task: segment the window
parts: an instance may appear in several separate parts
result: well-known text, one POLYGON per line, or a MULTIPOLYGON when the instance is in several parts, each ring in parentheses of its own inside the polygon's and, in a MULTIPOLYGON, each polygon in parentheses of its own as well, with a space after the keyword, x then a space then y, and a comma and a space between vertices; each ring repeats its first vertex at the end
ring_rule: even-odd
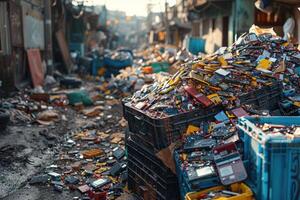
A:
POLYGON ((202 34, 203 36, 209 34, 209 26, 210 22, 209 24, 209 19, 205 19, 201 22, 203 23, 202 34))
POLYGON ((229 18, 230 17, 226 16, 222 18, 222 46, 228 46, 228 34, 229 30, 228 32, 229 28, 229 18))
POLYGON ((2 39, 3 41, 3 29, 4 31, 3 27, 4 29, 3 24, 3 20, 4 16, 2 15, 4 15, 2 6, 3 6, 2 4, 4 3, 0 2, 0 54, 3 54, 3 48, 4 50, 2 39))
POLYGON ((0 54, 3 54, 2 44, 1 41, 1 36, 0 38, 0 54))
POLYGON ((214 19, 216 18, 212 19, 212 30, 214 31, 216 28, 216 19, 214 19))
POLYGON ((201 36, 200 35, 199 30, 200 32, 200 23, 198 22, 194 22, 192 25, 192 36, 197 37, 201 36))
POLYGON ((280 13, 273 13, 269 14, 269 15, 257 9, 255 9, 255 24, 259 26, 282 26, 284 23, 284 16, 283 14, 279 12, 280 13))

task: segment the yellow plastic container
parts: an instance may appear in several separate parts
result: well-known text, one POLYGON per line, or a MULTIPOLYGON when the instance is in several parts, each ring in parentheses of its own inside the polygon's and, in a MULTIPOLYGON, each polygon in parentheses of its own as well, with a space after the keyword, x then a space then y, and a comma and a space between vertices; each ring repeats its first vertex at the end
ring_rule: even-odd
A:
POLYGON ((231 185, 230 184, 229 188, 224 186, 218 186, 214 187, 198 192, 193 192, 186 194, 185 199, 188 200, 199 200, 201 195, 205 194, 211 191, 225 190, 229 190, 233 192, 239 193, 241 194, 236 196, 230 197, 221 197, 213 199, 215 200, 254 200, 253 193, 249 187, 243 183, 236 183, 231 185))

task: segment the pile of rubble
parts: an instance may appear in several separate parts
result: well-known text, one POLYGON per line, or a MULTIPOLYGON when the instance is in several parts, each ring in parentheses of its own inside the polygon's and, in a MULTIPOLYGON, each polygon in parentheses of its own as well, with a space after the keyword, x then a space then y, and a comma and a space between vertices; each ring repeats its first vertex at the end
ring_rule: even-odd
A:
MULTIPOLYGON (((269 34, 263 34, 257 35, 251 32, 241 36, 232 47, 222 48, 212 55, 209 55, 203 58, 185 63, 180 70, 165 82, 160 84, 156 83, 144 87, 135 93, 131 99, 131 104, 136 108, 144 111, 153 116, 160 116, 162 117, 190 111, 200 107, 205 108, 218 105, 222 105, 229 109, 240 106, 243 100, 248 99, 244 95, 269 87, 277 89, 283 84, 284 89, 299 89, 298 80, 299 76, 297 67, 300 63, 300 53, 295 46, 279 37, 269 34)), ((263 95, 263 93, 255 95, 258 96, 263 95)))
POLYGON ((57 140, 52 139, 57 137, 53 133, 41 132, 46 138, 56 141, 52 150, 54 155, 52 164, 43 169, 36 175, 29 179, 29 184, 53 188, 55 192, 72 191, 80 191, 73 194, 74 198, 93 199, 114 199, 121 195, 126 185, 127 174, 126 173, 126 164, 124 131, 127 124, 121 115, 121 106, 118 94, 108 94, 114 92, 103 85, 95 85, 95 82, 89 82, 77 84, 79 79, 70 78, 62 83, 59 87, 53 87, 49 90, 43 93, 34 93, 30 90, 26 90, 11 98, 1 100, 1 108, 9 113, 10 120, 8 123, 10 127, 17 126, 21 127, 24 126, 34 129, 42 127, 51 127, 49 131, 61 124, 57 122, 66 122, 70 120, 83 125, 72 127, 67 127, 68 131, 57 140), (71 119, 68 113, 72 110, 76 113, 71 119), (70 86, 66 88, 66 84, 70 86))

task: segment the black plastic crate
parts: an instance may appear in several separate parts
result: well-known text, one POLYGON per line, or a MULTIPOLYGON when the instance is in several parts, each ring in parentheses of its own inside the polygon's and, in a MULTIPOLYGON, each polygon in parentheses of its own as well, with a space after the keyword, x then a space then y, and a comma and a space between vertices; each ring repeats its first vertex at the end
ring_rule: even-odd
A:
POLYGON ((157 151, 157 149, 153 148, 153 143, 152 145, 151 141, 147 140, 146 138, 139 134, 135 134, 131 132, 126 133, 128 134, 128 138, 132 139, 133 140, 144 147, 146 149, 147 149, 152 152, 157 151))
POLYGON ((126 103, 124 106, 124 118, 128 121, 129 129, 130 133, 137 135, 147 141, 151 148, 158 150, 165 148, 170 145, 170 144, 179 140, 190 124, 197 126, 203 121, 213 120, 213 117, 222 110, 222 106, 217 106, 205 109, 200 109, 194 110, 190 112, 182 113, 168 117, 164 118, 154 118, 149 116, 145 113, 131 106, 130 104, 126 103))
MULTIPOLYGON (((157 193, 155 189, 147 184, 137 176, 136 176, 134 172, 131 172, 129 176, 128 174, 128 181, 127 185, 129 190, 135 194, 136 194, 136 199, 143 200, 156 200, 157 198, 157 193)), ((132 170, 128 170, 129 172, 132 170)))
POLYGON ((239 97, 241 104, 247 104, 254 105, 259 109, 273 110, 278 109, 278 103, 282 98, 282 83, 278 82, 275 82, 275 83, 269 86, 265 86, 260 89, 254 91, 239 97))
POLYGON ((170 180, 174 181, 172 180, 176 179, 177 181, 176 175, 166 166, 164 164, 155 154, 154 151, 152 151, 148 149, 144 146, 138 141, 132 139, 134 138, 129 138, 127 141, 126 147, 127 151, 127 158, 128 162, 134 162, 137 166, 141 168, 145 168, 148 172, 149 170, 153 176, 157 176, 160 181, 166 183, 170 180))
MULTIPOLYGON (((149 116, 144 112, 133 107, 130 104, 123 101, 123 110, 124 118, 128 121, 129 129, 130 133, 138 137, 139 139, 144 141, 147 145, 154 149, 158 150, 162 149, 179 140, 190 124, 197 126, 203 121, 214 120, 214 116, 218 113, 223 110, 223 106, 218 106, 202 109, 198 109, 190 112, 182 113, 168 117, 164 118, 154 118, 149 116)), ((245 104, 255 105, 259 109, 274 110, 278 108, 278 103, 282 97, 282 84, 279 82, 275 82, 269 86, 265 86, 259 89, 240 96, 239 98, 242 105, 245 104)))
POLYGON ((126 145, 127 153, 127 159, 128 181, 128 189, 135 193, 145 200, 151 199, 160 200, 175 200, 179 199, 178 184, 177 176, 167 167, 163 163, 155 154, 154 151, 147 149, 138 142, 133 140, 129 138, 126 145))
POLYGON ((177 182, 170 183, 167 185, 163 186, 163 187, 159 185, 159 183, 143 172, 137 168, 138 172, 136 172, 130 168, 128 168, 128 189, 139 196, 141 199, 146 200, 179 200, 179 196, 178 192, 179 190, 177 182))

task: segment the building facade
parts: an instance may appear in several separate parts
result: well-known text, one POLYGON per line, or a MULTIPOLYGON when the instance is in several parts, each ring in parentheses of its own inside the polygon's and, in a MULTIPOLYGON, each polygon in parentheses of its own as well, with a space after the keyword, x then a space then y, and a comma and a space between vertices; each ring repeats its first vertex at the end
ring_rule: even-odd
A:
POLYGON ((282 36, 283 36, 283 26, 285 22, 289 17, 293 17, 297 24, 294 35, 299 42, 299 17, 300 13, 298 9, 300 2, 296 0, 268 0, 268 9, 271 9, 271 13, 267 13, 262 9, 255 8, 255 0, 188 0, 188 18, 192 25, 191 36, 205 39, 205 52, 211 53, 218 49, 219 47, 231 45, 241 34, 248 31, 250 27, 254 24, 264 28, 274 27, 275 32, 282 36))

